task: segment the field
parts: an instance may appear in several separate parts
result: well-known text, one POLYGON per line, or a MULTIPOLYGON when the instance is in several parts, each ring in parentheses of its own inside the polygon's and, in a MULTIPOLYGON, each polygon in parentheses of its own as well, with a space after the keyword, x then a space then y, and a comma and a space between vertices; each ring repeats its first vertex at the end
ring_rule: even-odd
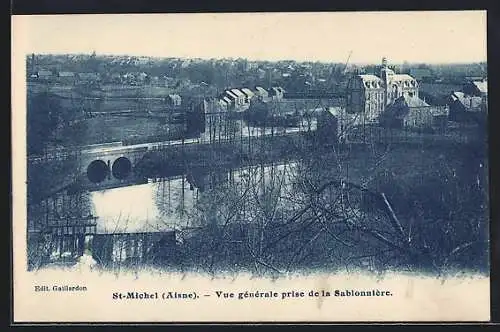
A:
POLYGON ((109 117, 99 117, 84 120, 66 131, 62 136, 68 139, 62 141, 75 141, 71 136, 79 136, 77 145, 84 145, 104 143, 120 141, 133 138, 139 136, 145 137, 166 135, 170 130, 175 130, 174 125, 161 124, 159 120, 155 119, 141 118, 109 117))
POLYGON ((49 85, 28 83, 28 91, 35 94, 43 92, 47 92, 54 95, 58 98, 60 105, 71 113, 80 114, 84 110, 92 112, 104 112, 128 110, 147 111, 162 111, 166 109, 165 97, 175 92, 171 89, 163 87, 147 86, 137 87, 133 86, 113 85, 105 85, 100 87, 100 89, 88 89, 72 85, 53 84, 49 85))
POLYGON ((114 97, 135 97, 139 96, 146 97, 160 97, 164 98, 169 94, 176 93, 173 89, 165 87, 151 86, 135 86, 113 85, 101 85, 101 90, 105 97, 109 98, 114 97))

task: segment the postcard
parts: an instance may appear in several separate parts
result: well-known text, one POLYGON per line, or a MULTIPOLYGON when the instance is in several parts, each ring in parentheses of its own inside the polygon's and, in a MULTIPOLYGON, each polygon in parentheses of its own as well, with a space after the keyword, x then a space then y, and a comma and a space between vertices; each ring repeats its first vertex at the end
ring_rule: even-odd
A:
POLYGON ((486 321, 490 320, 488 146, 487 142, 488 84, 485 11, 393 12, 197 13, 12 16, 13 254, 13 302, 14 324, 65 323, 302 322, 379 322, 486 321))

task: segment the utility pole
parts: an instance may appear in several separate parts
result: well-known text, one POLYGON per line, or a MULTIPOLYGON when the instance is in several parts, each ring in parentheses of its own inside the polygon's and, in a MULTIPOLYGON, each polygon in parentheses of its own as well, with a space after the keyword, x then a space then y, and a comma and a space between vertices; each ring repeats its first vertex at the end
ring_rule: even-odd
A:
POLYGON ((344 67, 343 73, 345 76, 347 69, 348 63, 352 54, 353 51, 351 50, 349 53, 349 54, 344 67))

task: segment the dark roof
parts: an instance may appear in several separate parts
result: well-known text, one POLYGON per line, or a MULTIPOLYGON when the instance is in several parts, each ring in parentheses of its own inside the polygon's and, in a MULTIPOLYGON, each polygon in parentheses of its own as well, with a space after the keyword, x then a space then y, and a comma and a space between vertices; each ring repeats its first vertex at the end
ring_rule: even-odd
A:
POLYGON ((421 99, 416 97, 401 96, 392 102, 386 109, 386 114, 398 118, 402 118, 406 116, 409 112, 410 108, 427 107, 431 106, 421 99))

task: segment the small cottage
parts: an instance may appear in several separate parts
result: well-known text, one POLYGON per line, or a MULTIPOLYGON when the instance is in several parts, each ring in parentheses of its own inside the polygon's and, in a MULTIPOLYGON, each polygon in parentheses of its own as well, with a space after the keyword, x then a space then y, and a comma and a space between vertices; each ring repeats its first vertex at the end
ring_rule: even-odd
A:
POLYGON ((401 96, 388 105, 384 113, 380 117, 380 123, 386 127, 405 128, 427 129, 445 126, 448 118, 449 110, 447 106, 431 106, 421 99, 419 97, 401 96))
POLYGON ((257 97, 262 100, 266 100, 269 96, 269 92, 265 89, 259 86, 258 85, 255 89, 257 97))
POLYGON ((75 74, 72 72, 64 71, 62 71, 58 73, 59 81, 65 83, 74 83, 75 81, 75 74))
POLYGON ((182 98, 177 94, 169 94, 166 99, 166 101, 167 105, 175 107, 181 106, 182 102, 182 98))
POLYGON ((453 92, 449 98, 450 118, 451 121, 463 122, 476 121, 480 117, 482 113, 486 113, 487 107, 487 98, 480 96, 474 96, 468 95, 463 92, 453 92))
POLYGON ((40 80, 49 80, 53 78, 53 73, 51 71, 45 70, 41 70, 37 72, 37 78, 40 80))

